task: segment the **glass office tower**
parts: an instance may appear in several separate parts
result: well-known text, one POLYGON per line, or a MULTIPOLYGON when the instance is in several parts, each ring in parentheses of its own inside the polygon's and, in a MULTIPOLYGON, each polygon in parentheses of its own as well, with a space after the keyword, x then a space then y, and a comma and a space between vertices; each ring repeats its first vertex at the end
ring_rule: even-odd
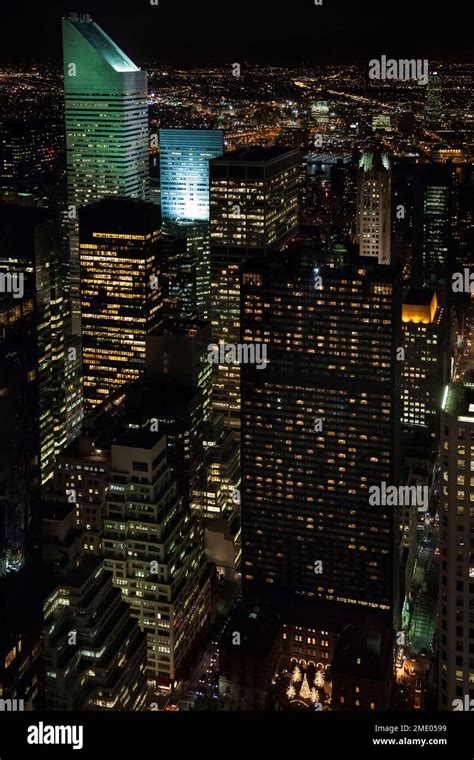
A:
POLYGON ((414 191, 414 247, 413 270, 419 284, 429 286, 440 282, 448 276, 452 263, 452 242, 455 217, 455 186, 452 166, 448 164, 423 164, 417 167, 414 191))
POLYGON ((68 188, 68 214, 71 224, 70 236, 71 268, 71 293, 73 309, 73 326, 77 333, 80 329, 78 233, 77 224, 79 208, 110 195, 147 200, 149 191, 147 85, 147 77, 87 14, 73 14, 63 21, 63 49, 68 188))
POLYGON ((177 260, 177 266, 192 270, 192 297, 188 299, 184 310, 178 316, 186 319, 209 318, 210 268, 209 202, 209 160, 223 155, 223 132, 219 130, 177 129, 161 129, 160 134, 161 205, 164 234, 187 238, 186 254, 177 260))
POLYGON ((223 154, 223 132, 218 130, 174 129, 160 129, 160 136, 161 209, 163 219, 185 223, 209 220, 209 160, 223 154))

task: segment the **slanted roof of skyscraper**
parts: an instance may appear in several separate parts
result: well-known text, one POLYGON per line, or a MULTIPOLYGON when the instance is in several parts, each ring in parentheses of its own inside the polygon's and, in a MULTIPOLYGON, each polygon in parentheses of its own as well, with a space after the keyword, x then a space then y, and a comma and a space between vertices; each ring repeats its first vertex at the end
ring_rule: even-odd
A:
POLYGON ((69 18, 69 21, 94 48, 113 69, 118 72, 124 72, 141 71, 131 60, 96 23, 90 20, 82 21, 69 18))

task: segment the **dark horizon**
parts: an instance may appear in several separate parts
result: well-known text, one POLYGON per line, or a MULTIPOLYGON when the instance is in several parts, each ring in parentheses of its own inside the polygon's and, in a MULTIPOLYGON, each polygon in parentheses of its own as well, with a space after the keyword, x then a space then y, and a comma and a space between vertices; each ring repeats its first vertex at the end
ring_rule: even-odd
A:
POLYGON ((345 0, 323 0, 323 5, 315 6, 313 0, 295 0, 287 10, 266 0, 257 5, 246 0, 230 6, 211 0, 197 4, 187 0, 158 0, 158 6, 143 1, 142 7, 119 5, 111 0, 97 0, 83 4, 60 0, 45 8, 27 0, 26 4, 10 4, 2 9, 2 26, 0 30, 0 64, 61 61, 61 18, 73 10, 90 13, 93 18, 133 59, 185 66, 226 63, 230 60, 283 65, 362 62, 383 54, 396 58, 426 58, 436 60, 468 61, 473 59, 469 25, 462 22, 467 15, 467 4, 461 0, 450 4, 448 14, 442 13, 425 0, 418 5, 401 0, 390 16, 383 4, 368 0, 363 5, 345 0))

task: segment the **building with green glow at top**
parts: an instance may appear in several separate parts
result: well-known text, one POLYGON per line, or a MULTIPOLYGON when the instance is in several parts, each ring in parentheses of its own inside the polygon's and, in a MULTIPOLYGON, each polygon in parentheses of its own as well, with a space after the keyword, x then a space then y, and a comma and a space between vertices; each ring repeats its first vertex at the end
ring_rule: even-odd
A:
POLYGON ((70 239, 71 293, 74 330, 80 332, 78 231, 77 224, 79 208, 111 195, 129 198, 147 200, 149 191, 147 89, 147 77, 87 14, 71 13, 63 22, 63 53, 68 185, 68 215, 71 221, 70 239))

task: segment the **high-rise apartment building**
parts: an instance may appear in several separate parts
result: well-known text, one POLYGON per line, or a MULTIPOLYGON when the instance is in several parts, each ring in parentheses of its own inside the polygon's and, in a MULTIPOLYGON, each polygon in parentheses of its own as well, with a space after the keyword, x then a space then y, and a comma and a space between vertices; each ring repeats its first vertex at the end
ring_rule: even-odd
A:
POLYGON ((109 477, 110 461, 110 439, 94 435, 94 414, 87 419, 83 433, 67 446, 57 458, 52 489, 56 497, 72 499, 76 507, 76 515, 77 523, 82 532, 82 553, 102 556, 101 543, 103 528, 103 514, 109 477))
POLYGON ((474 618, 474 571, 472 525, 474 514, 474 392, 472 384, 460 384, 447 385, 443 402, 443 412, 441 458, 441 501, 440 548, 441 552, 439 613, 440 617, 439 640, 439 709, 453 710, 453 700, 460 699, 464 710, 465 699, 474 699, 474 638, 473 634, 474 618))
POLYGON ((390 159, 387 153, 377 148, 369 148, 363 151, 359 163, 359 168, 357 198, 357 213, 358 217, 357 232, 360 255, 374 257, 379 264, 390 264, 391 260, 391 172, 390 159))
POLYGON ((146 641, 119 590, 113 587, 111 574, 105 568, 102 557, 82 556, 82 539, 77 527, 75 506, 65 501, 44 501, 41 505, 43 562, 50 573, 48 581, 51 585, 44 603, 45 707, 50 710, 140 710, 146 698, 146 641))
MULTIPOLYGON (((275 147, 267 149, 261 148, 240 149, 210 162, 211 246, 211 313, 214 342, 239 343, 240 337, 239 266, 249 258, 266 256, 270 250, 282 248, 298 231, 299 149, 275 147)), ((225 415, 226 423, 232 427, 240 428, 240 367, 236 364, 219 364, 214 367, 213 390, 213 407, 225 415)))
POLYGON ((87 409, 101 403, 116 388, 137 378, 145 368, 146 336, 161 323, 162 304, 159 259, 160 219, 159 209, 152 204, 122 199, 106 199, 80 210, 81 311, 82 315, 84 401, 87 409))
POLYGON ((68 192, 68 216, 71 221, 70 236, 70 273, 74 328, 80 330, 79 287, 78 213, 80 208, 106 196, 114 196, 148 200, 149 186, 147 77, 91 18, 88 14, 71 13, 63 22, 63 50, 68 192))
POLYGON ((274 589, 304 597, 362 606, 396 616, 397 507, 386 505, 382 496, 377 507, 370 500, 371 487, 382 488, 382 483, 398 485, 400 363, 395 356, 400 343, 401 299, 398 271, 393 267, 357 262, 336 267, 325 267, 318 252, 292 253, 246 263, 241 272, 241 342, 266 344, 267 368, 242 363, 242 577, 247 593, 274 589))
POLYGON ((177 496, 175 483, 167 461, 166 436, 146 430, 130 431, 112 445, 110 481, 105 511, 103 545, 107 568, 112 570, 115 586, 120 588, 142 630, 146 632, 148 644, 148 674, 159 683, 168 686, 183 672, 207 622, 210 602, 210 588, 209 577, 202 549, 202 532, 194 515, 185 507, 183 499, 177 496))

